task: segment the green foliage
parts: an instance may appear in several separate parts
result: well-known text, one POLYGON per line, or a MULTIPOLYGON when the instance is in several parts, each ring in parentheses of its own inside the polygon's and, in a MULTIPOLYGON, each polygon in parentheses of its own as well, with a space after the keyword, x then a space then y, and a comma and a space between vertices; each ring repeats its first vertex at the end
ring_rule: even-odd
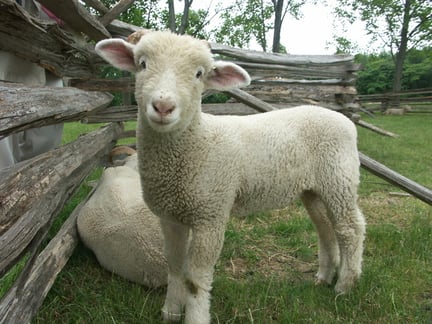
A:
MULTIPOLYGON (((108 65, 107 65, 102 68, 100 72, 100 76, 101 78, 112 79, 117 79, 131 75, 129 74, 131 73, 124 71, 122 71, 112 66, 108 65)), ((117 92, 111 92, 111 93, 114 97, 110 104, 110 106, 117 106, 121 105, 123 101, 122 94, 123 93, 117 92)))
POLYGON ((334 36, 334 41, 336 45, 336 54, 358 53, 361 52, 361 51, 355 43, 347 38, 343 36, 334 36))
MULTIPOLYGON (((341 19, 346 21, 350 24, 357 20, 365 21, 368 34, 372 36, 374 40, 380 39, 384 43, 388 50, 394 53, 398 51, 401 42, 402 18, 404 15, 404 8, 406 1, 392 0, 339 0, 339 4, 335 10, 335 14, 341 19)), ((432 4, 430 1, 418 0, 410 0, 411 5, 407 14, 408 26, 408 48, 421 48, 426 46, 430 46, 432 39, 432 4)))
POLYGON ((223 93, 216 93, 214 94, 213 94, 204 98, 203 101, 204 104, 217 103, 224 103, 230 99, 230 96, 227 95, 223 93))
MULTIPOLYGON (((157 0, 152 0, 148 1, 144 0, 136 0, 133 5, 126 11, 121 14, 119 18, 120 20, 143 28, 159 30, 164 29, 168 29, 168 25, 169 15, 167 7, 165 5, 161 5, 161 1, 157 0)), ((188 27, 185 33, 201 39, 207 39, 209 36, 204 28, 207 22, 206 19, 209 13, 205 10, 197 10, 197 11, 190 9, 189 14, 188 27)), ((104 0, 102 1, 106 6, 111 7, 118 2, 115 0, 104 0)), ((182 14, 176 14, 176 24, 178 27, 181 23, 182 14)))
POLYGON ((225 10, 221 16, 223 22, 215 34, 216 42, 227 44, 231 46, 243 48, 248 46, 253 39, 257 41, 260 46, 261 46, 265 52, 267 48, 266 33, 274 27, 270 20, 273 15, 274 9, 272 5, 261 0, 248 0, 246 1, 236 0, 234 5, 229 10, 225 10))
POLYGON ((394 71, 394 66, 393 62, 389 56, 384 54, 376 56, 372 55, 368 56, 361 55, 357 56, 357 60, 361 61, 364 69, 358 73, 358 76, 356 82, 356 87, 359 94, 369 94, 386 92, 391 90, 394 71))
MULTIPOLYGON (((206 20, 209 13, 205 10, 195 10, 189 9, 189 16, 188 25, 186 29, 185 34, 187 34, 200 39, 209 39, 209 34, 204 28, 208 22, 206 20)), ((162 10, 159 18, 162 23, 165 29, 168 29, 168 21, 169 14, 168 10, 162 10)), ((176 14, 176 26, 179 26, 181 24, 182 14, 176 14)))
MULTIPOLYGON (((339 0, 340 5, 334 10, 337 16, 351 23, 355 20, 359 19, 365 22, 367 31, 369 35, 373 36, 373 40, 379 39, 386 47, 391 54, 395 63, 392 90, 396 92, 403 90, 403 72, 407 51, 416 48, 422 48, 430 45, 432 41, 432 1, 416 0, 339 0)), ((342 38, 336 38, 337 43, 342 38)), ((342 43, 339 47, 346 45, 342 43)))
MULTIPOLYGON (((127 10, 121 13, 119 20, 132 24, 136 26, 151 29, 159 29, 162 25, 160 21, 159 22, 159 17, 161 9, 159 5, 160 1, 156 0, 136 0, 131 7, 127 10)), ((107 7, 112 8, 119 1, 115 0, 101 0, 107 7)))
POLYGON ((402 84, 403 88, 406 89, 432 88, 432 47, 421 50, 417 50, 413 49, 408 53, 404 68, 402 84))
MULTIPOLYGON (((213 33, 215 34, 216 42, 242 48, 247 47, 254 41, 265 51, 269 49, 267 42, 268 31, 275 30, 275 1, 263 0, 236 0, 232 6, 225 9, 221 15, 222 23, 213 33)), ((301 7, 309 0, 290 0, 280 7, 280 15, 282 22, 287 13, 297 19, 301 16, 301 7)), ((282 45, 279 52, 286 53, 286 48, 282 45)))
MULTIPOLYGON (((356 86, 359 94, 373 94, 387 92, 392 90, 392 85, 394 74, 394 63, 390 54, 383 53, 378 55, 366 55, 362 54, 356 55, 355 60, 363 66, 363 70, 358 72, 358 76, 356 82, 356 86)), ((408 52, 403 71, 402 86, 402 90, 426 88, 432 88, 432 48, 425 48, 420 50, 413 49, 408 52)))

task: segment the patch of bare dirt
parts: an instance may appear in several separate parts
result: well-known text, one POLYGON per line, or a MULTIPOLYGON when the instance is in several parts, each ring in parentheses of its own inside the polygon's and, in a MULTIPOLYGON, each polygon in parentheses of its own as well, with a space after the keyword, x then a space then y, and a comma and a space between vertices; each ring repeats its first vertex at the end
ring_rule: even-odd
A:
POLYGON ((299 259, 287 253, 276 252, 273 250, 263 250, 261 241, 259 247, 248 247, 256 256, 253 261, 238 257, 226 260, 223 268, 225 273, 230 277, 237 279, 244 279, 250 276, 257 275, 265 277, 272 277, 272 276, 294 280, 305 280, 306 277, 313 279, 315 273, 318 267, 317 262, 307 262, 299 259))

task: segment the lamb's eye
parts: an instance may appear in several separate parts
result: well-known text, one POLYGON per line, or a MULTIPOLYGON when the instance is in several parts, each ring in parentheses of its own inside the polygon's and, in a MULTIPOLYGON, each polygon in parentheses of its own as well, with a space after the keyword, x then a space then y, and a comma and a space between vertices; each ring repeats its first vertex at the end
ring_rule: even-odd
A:
POLYGON ((201 78, 201 77, 203 73, 200 69, 196 74, 196 78, 198 79, 201 78))
POLYGON ((142 69, 146 69, 146 64, 145 60, 141 58, 139 61, 139 64, 142 69))

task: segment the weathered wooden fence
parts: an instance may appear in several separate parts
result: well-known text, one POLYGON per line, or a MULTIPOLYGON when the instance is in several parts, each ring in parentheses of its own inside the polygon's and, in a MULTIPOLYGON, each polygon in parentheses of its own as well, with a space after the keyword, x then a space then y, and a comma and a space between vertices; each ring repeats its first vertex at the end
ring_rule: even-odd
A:
MULTIPOLYGON (((99 67, 105 64, 94 52, 93 46, 82 38, 82 34, 92 41, 116 35, 126 37, 138 28, 113 19, 123 10, 132 4, 133 0, 122 0, 110 10, 96 0, 84 0, 100 14, 100 19, 93 15, 76 0, 43 0, 39 1, 66 22, 71 31, 67 31, 52 23, 39 20, 31 16, 12 0, 0 0, 0 49, 40 65, 66 80, 69 86, 65 88, 30 88, 18 84, 0 83, 0 138, 30 128, 64 122, 76 121, 109 123, 98 130, 83 136, 71 143, 6 169, 0 170, 0 275, 4 274, 19 262, 24 265, 24 269, 0 302, 0 323, 27 323, 34 316, 58 274, 71 254, 78 240, 75 223, 76 211, 72 214, 49 244, 40 252, 41 244, 54 220, 65 204, 91 171, 104 160, 118 138, 125 136, 120 121, 136 120, 137 106, 129 104, 109 108, 112 97, 104 91, 133 92, 133 79, 129 77, 113 80, 102 80, 98 78, 99 67)), ((272 54, 235 49, 217 44, 211 44, 212 51, 217 55, 236 62, 248 70, 253 80, 252 85, 244 90, 229 91, 229 95, 236 99, 236 103, 204 105, 203 111, 216 114, 250 114, 278 109, 280 105, 317 104, 342 112, 357 122, 356 109, 356 92, 354 85, 356 67, 351 56, 299 56, 272 54)), ((431 190, 412 184, 411 192, 431 205, 431 190)), ((367 157, 361 155, 362 163, 372 170, 377 169, 367 157)), ((403 182, 393 181, 407 190, 403 182)), ((398 180, 399 175, 391 174, 398 180)))
POLYGON ((430 108, 432 104, 432 89, 417 89, 415 90, 409 90, 398 92, 389 92, 380 94, 362 95, 358 95, 358 102, 363 105, 374 103, 379 104, 372 108, 368 107, 368 110, 380 110, 384 111, 388 108, 391 108, 391 105, 397 97, 401 106, 416 105, 406 112, 413 113, 430 112, 432 109, 430 108))

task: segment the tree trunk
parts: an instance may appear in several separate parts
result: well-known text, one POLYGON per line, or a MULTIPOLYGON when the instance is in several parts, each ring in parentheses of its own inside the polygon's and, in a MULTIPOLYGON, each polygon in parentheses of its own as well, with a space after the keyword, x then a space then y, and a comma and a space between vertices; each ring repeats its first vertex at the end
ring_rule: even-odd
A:
POLYGON ((282 0, 273 0, 273 1, 275 12, 274 30, 273 39, 272 52, 277 53, 281 52, 280 51, 280 37, 282 22, 282 12, 284 5, 284 1, 282 0))
POLYGON ((175 15, 174 0, 168 0, 168 12, 169 10, 168 25, 169 29, 173 32, 175 32, 176 28, 175 15))
POLYGON ((190 7, 193 1, 194 0, 184 0, 184 6, 183 13, 181 21, 181 25, 179 26, 178 33, 179 35, 185 34, 186 31, 188 26, 189 18, 189 13, 190 7))
POLYGON ((259 43, 261 43, 262 48, 264 52, 267 52, 266 30, 266 28, 264 18, 264 2, 265 1, 261 0, 260 5, 261 17, 263 17, 261 20, 261 28, 260 26, 261 31, 262 32, 258 33, 259 43))
MULTIPOLYGON (((407 50, 408 38, 408 31, 410 18, 411 4, 411 0, 405 0, 403 19, 403 23, 401 33, 400 42, 396 56, 395 63, 395 70, 393 84, 393 92, 397 93, 401 91, 403 71, 403 68, 407 50)), ((399 96, 395 96, 391 103, 392 106, 399 106, 400 102, 399 96)))

